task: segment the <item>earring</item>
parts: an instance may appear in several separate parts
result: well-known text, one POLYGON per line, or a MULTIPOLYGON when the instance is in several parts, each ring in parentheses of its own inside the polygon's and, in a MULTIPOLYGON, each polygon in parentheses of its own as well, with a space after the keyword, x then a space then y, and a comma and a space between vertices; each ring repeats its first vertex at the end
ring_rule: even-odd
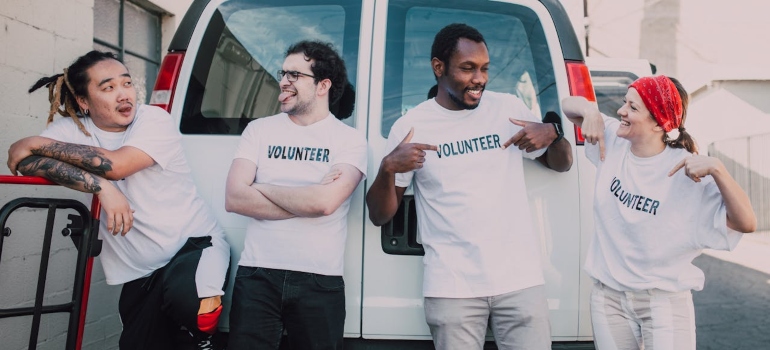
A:
POLYGON ((83 111, 86 116, 89 114, 89 109, 85 108, 87 109, 83 109, 85 110, 83 111))

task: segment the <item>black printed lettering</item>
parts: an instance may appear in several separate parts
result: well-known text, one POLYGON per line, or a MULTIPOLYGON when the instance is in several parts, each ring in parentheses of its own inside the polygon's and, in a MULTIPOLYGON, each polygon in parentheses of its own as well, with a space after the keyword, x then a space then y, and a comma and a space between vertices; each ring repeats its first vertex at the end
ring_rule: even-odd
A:
POLYGON ((306 161, 329 162, 330 150, 326 148, 303 147, 293 146, 280 146, 270 145, 267 147, 268 159, 283 159, 295 161, 306 161))
POLYGON ((615 177, 611 182, 609 188, 610 192, 618 199, 620 203, 628 208, 654 215, 657 215, 657 210, 660 204, 660 201, 640 195, 632 194, 623 189, 621 181, 615 177))
POLYGON ((658 207, 660 203, 658 200, 654 200, 651 206, 650 211, 653 215, 656 215, 656 210, 658 207))
POLYGON ((648 212, 648 207, 649 209, 650 204, 653 200, 649 198, 647 198, 644 203, 643 208, 642 206, 642 211, 647 212, 648 212))

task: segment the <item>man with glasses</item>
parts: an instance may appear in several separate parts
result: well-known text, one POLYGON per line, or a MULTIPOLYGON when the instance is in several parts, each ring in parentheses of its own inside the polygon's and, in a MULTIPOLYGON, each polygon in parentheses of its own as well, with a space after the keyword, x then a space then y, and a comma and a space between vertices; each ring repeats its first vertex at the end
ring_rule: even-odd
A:
POLYGON ((363 135, 340 121, 352 112, 352 94, 343 60, 330 44, 313 41, 302 41, 290 47, 278 76, 281 91, 278 97, 282 113, 252 121, 243 133, 228 175, 225 202, 226 210, 250 217, 244 245, 235 280, 231 313, 229 347, 236 349, 278 349, 285 329, 291 347, 297 349, 342 349, 345 308, 343 261, 347 229, 346 225, 351 194, 366 175, 367 145, 363 135), (341 111, 336 116, 330 110, 341 111))

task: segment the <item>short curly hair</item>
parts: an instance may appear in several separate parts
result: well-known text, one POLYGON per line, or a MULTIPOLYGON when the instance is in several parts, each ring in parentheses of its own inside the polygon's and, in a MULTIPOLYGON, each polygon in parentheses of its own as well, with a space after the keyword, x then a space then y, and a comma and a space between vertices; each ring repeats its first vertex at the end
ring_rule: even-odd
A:
POLYGON ((332 84, 329 95, 329 105, 334 105, 341 98, 346 86, 348 82, 345 62, 336 51, 331 44, 319 41, 304 40, 297 43, 289 47, 286 53, 286 56, 299 53, 303 54, 307 60, 313 60, 314 62, 311 66, 311 70, 314 76, 315 84, 324 79, 330 79, 332 84))
POLYGON ((460 38, 465 38, 473 41, 477 43, 483 43, 486 47, 486 43, 482 34, 475 28, 463 23, 454 23, 446 26, 437 33, 434 39, 431 50, 431 59, 436 58, 447 64, 457 49, 457 45, 460 38))

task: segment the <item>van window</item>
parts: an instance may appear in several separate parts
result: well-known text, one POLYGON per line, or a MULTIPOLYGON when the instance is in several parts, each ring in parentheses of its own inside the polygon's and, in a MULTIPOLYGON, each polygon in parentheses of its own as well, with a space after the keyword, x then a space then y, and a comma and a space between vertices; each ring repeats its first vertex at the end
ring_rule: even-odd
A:
POLYGON ((512 93, 518 95, 536 115, 543 117, 547 111, 559 111, 553 64, 542 26, 535 12, 526 6, 496 2, 472 2, 461 0, 396 0, 389 3, 386 39, 385 73, 383 111, 381 130, 383 136, 387 137, 394 122, 410 109, 427 99, 430 88, 436 84, 431 67, 431 47, 436 33, 445 26, 452 23, 465 23, 478 29, 484 37, 490 54, 489 80, 486 88, 491 91, 512 93))
POLYGON ((639 78, 634 74, 629 72, 611 71, 592 71, 591 76, 600 112, 610 117, 618 119, 617 111, 624 103, 626 93, 629 85, 639 78))
POLYGON ((242 1, 226 1, 219 6, 208 24, 194 62, 193 71, 184 101, 180 129, 183 134, 225 134, 240 135, 249 122, 257 118, 273 115, 280 112, 277 98, 280 92, 277 71, 281 68, 288 46, 301 40, 319 40, 332 43, 345 59, 350 82, 355 85, 361 9, 360 1, 346 0, 328 1, 292 1, 289 7, 284 0, 242 1))

